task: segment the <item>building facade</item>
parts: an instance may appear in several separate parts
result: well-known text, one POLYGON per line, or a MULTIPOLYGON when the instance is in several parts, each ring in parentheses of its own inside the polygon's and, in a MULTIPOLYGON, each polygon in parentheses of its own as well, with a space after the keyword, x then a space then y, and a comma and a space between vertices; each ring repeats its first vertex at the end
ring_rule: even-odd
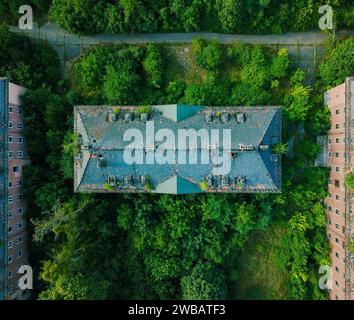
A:
POLYGON ((331 112, 331 128, 328 134, 327 146, 326 151, 328 155, 327 162, 330 169, 330 175, 328 189, 329 192, 326 201, 327 219, 327 233, 330 243, 331 248, 332 270, 332 288, 330 291, 330 299, 335 300, 354 300, 354 272, 353 267, 354 259, 354 255, 352 251, 352 244, 354 232, 353 225, 354 199, 354 191, 347 187, 345 181, 346 174, 354 171, 354 78, 347 78, 346 82, 326 92, 325 96, 325 100, 331 112))
POLYGON ((29 298, 30 292, 19 288, 18 281, 22 275, 18 271, 22 265, 28 265, 27 235, 26 230, 26 205, 23 199, 22 192, 23 181, 22 174, 22 168, 30 163, 29 157, 26 151, 26 146, 23 131, 24 126, 23 121, 23 112, 21 104, 20 97, 26 89, 11 83, 6 79, 0 77, 0 134, 1 148, 0 152, 1 180, 0 185, 1 189, 0 198, 0 300, 20 300, 29 298))

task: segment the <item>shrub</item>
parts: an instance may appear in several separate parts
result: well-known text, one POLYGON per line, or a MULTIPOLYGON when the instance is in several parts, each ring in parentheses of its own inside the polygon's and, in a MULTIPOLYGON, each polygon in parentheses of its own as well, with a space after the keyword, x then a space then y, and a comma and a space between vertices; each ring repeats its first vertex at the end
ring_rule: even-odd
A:
POLYGON ((203 191, 207 191, 209 188, 209 187, 206 181, 204 181, 200 183, 200 187, 203 191))
POLYGON ((222 59, 222 50, 220 44, 216 41, 214 41, 210 43, 204 48, 202 50, 197 56, 197 63, 202 67, 208 70, 213 71, 217 70, 220 65, 221 65, 222 59))
POLYGON ((345 182, 346 180, 346 185, 350 188, 354 188, 354 173, 352 172, 350 172, 346 177, 345 182))
POLYGON ((110 192, 114 191, 114 187, 107 183, 106 182, 103 186, 103 189, 110 192))
POLYGON ((141 115, 142 114, 146 113, 150 115, 152 114, 152 107, 150 106, 140 106, 137 110, 137 114, 141 115))

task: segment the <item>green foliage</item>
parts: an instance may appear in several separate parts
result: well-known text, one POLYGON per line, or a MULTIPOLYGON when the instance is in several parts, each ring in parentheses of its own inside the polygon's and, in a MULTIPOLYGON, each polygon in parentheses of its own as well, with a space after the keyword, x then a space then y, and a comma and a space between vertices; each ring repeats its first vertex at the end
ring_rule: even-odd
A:
POLYGON ((331 126, 330 116, 330 111, 328 107, 326 106, 322 106, 324 107, 318 108, 313 112, 310 115, 310 120, 312 124, 313 132, 313 133, 317 135, 321 135, 325 134, 329 131, 331 126))
POLYGON ((197 56, 197 63, 202 67, 206 69, 211 71, 215 71, 219 68, 222 61, 222 52, 221 45, 216 41, 212 41, 214 42, 210 42, 207 46, 203 47, 201 51, 197 56))
POLYGON ((162 81, 163 64, 162 60, 161 51, 159 46, 155 44, 151 44, 147 46, 147 53, 145 58, 143 62, 144 69, 147 75, 148 82, 152 87, 156 88, 160 88, 162 81))
POLYGON ((151 115, 153 111, 151 106, 140 106, 137 111, 138 114, 140 115, 145 113, 151 115))
POLYGON ((290 64, 290 61, 288 55, 287 49, 283 48, 279 50, 277 54, 272 60, 271 68, 270 72, 272 77, 277 79, 285 77, 287 74, 288 69, 290 64))
POLYGON ((25 36, 11 33, 6 25, 0 23, 0 74, 7 77, 13 82, 31 89, 34 89, 39 87, 46 83, 48 87, 56 88, 60 75, 59 64, 56 52, 46 43, 41 41, 37 41, 35 43, 29 38, 25 36))
POLYGON ((224 282, 223 284, 224 277, 222 272, 218 269, 209 264, 205 264, 199 263, 193 269, 190 275, 182 277, 181 282, 182 300, 210 300, 225 299, 226 295, 226 290, 224 282))
POLYGON ((155 188, 153 183, 150 177, 146 177, 146 180, 143 186, 146 191, 148 192, 152 192, 155 188))
POLYGON ((325 87, 333 87, 342 84, 345 80, 346 77, 351 76, 354 69, 354 58, 352 53, 354 50, 354 39, 352 38, 339 42, 334 49, 330 52, 328 54, 323 61, 320 66, 320 76, 323 83, 325 87))
MULTIPOLYGON (((318 21, 319 17, 318 10, 323 3, 317 0, 303 0, 287 2, 279 2, 267 0, 217 0, 213 1, 201 0, 190 0, 186 1, 176 0, 145 1, 141 0, 123 0, 115 1, 103 0, 99 1, 87 0, 53 0, 50 11, 51 18, 62 27, 69 31, 86 34, 91 33, 107 32, 120 33, 137 32, 205 31, 231 33, 260 34, 278 33, 310 30, 318 28, 318 21)), ((337 27, 353 27, 353 9, 350 1, 331 1, 337 27)), ((11 15, 16 16, 15 9, 19 8, 14 6, 11 15)), ((10 10, 5 9, 5 14, 10 10)), ((38 1, 32 1, 38 5, 38 1)))
POLYGON ((289 95, 285 96, 284 101, 285 109, 290 120, 295 121, 305 121, 308 115, 308 112, 311 106, 310 103, 310 88, 298 84, 292 87, 289 95))
POLYGON ((105 97, 109 103, 114 104, 122 104, 120 105, 128 104, 131 102, 135 92, 137 92, 137 86, 139 78, 136 74, 132 74, 130 70, 117 70, 112 66, 107 66, 107 72, 104 78, 103 91, 105 97))
POLYGON ((216 0, 215 4, 215 8, 220 22, 221 30, 226 33, 235 33, 240 31, 241 29, 240 27, 242 22, 241 19, 243 15, 243 10, 242 1, 238 0, 216 0))
POLYGON ((348 175, 347 173, 346 179, 345 179, 347 187, 352 188, 354 188, 354 175, 351 171, 348 175))
POLYGON ((114 191, 114 187, 109 184, 110 183, 106 183, 103 185, 103 189, 106 191, 110 192, 114 191))
POLYGON ((200 185, 201 189, 204 191, 208 190, 209 188, 208 184, 205 182, 207 181, 203 181, 200 185))
MULTIPOLYGON (((20 7, 25 4, 22 0, 10 0, 12 1, 0 0, 0 16, 2 17, 2 21, 6 22, 10 24, 17 24, 19 19, 23 15, 18 12, 20 7)), ((31 6, 33 10, 34 18, 35 21, 38 21, 47 10, 49 9, 50 1, 46 0, 27 0, 26 4, 31 6)))
POLYGON ((287 145, 282 143, 277 143, 279 144, 274 145, 272 149, 272 150, 275 154, 282 155, 286 154, 288 150, 288 149, 287 145))

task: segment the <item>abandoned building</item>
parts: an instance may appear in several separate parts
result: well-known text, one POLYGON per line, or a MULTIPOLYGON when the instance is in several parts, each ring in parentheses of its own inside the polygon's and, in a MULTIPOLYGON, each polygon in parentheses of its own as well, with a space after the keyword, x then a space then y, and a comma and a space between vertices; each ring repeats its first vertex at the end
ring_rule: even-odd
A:
POLYGON ((210 107, 183 105, 158 106, 74 106, 74 129, 77 145, 74 163, 74 192, 147 192, 169 194, 186 194, 206 192, 264 193, 277 193, 281 191, 281 157, 273 152, 273 146, 281 142, 281 107, 275 106, 243 107, 210 107), (137 145, 133 153, 140 154, 144 157, 144 162, 128 163, 124 158, 128 147, 125 136, 128 131, 142 133, 143 142, 137 145), (168 142, 157 138, 165 135, 180 136, 179 133, 185 129, 190 142, 185 146, 172 140, 168 142), (226 174, 215 174, 215 168, 226 164, 212 160, 221 152, 224 156, 223 161, 229 164, 226 174), (168 150, 159 157, 165 162, 159 162, 156 155, 163 144, 168 150), (193 158, 193 152, 198 161, 183 162, 177 161, 182 157, 189 159, 193 158), (212 161, 207 162, 199 160, 207 153, 212 161), (230 144, 226 143, 225 133, 230 134, 230 144), (203 140, 200 135, 201 132, 207 133, 207 138, 203 140), (148 132, 148 125, 153 126, 154 132, 148 132), (214 133, 219 139, 215 141, 214 133))

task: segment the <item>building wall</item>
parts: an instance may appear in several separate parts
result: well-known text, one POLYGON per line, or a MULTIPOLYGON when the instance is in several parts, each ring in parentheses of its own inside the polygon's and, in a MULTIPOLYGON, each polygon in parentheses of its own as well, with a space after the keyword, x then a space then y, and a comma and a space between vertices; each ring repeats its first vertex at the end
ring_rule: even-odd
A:
POLYGON ((6 193, 5 206, 7 213, 7 268, 6 272, 7 280, 7 299, 24 299, 29 298, 30 292, 18 289, 18 280, 23 275, 18 273, 18 270, 21 265, 28 265, 27 235, 25 213, 26 215, 26 205, 22 195, 23 179, 22 170, 24 166, 30 163, 28 155, 26 151, 26 145, 23 133, 24 124, 23 123, 23 111, 21 106, 20 97, 26 89, 11 83, 8 84, 7 125, 6 141, 7 151, 5 155, 7 163, 6 193))
POLYGON ((351 158, 348 154, 351 148, 351 144, 348 140, 348 130, 351 130, 351 122, 347 123, 351 116, 350 105, 348 105, 347 92, 348 85, 345 83, 327 92, 327 96, 328 106, 331 112, 331 128, 328 134, 328 165, 331 169, 328 187, 329 195, 326 200, 327 214, 327 233, 330 243, 331 249, 333 289, 330 292, 330 299, 335 300, 344 300, 347 298, 346 293, 346 278, 351 277, 350 273, 348 274, 347 256, 348 252, 347 248, 348 240, 351 236, 346 235, 347 217, 352 214, 348 209, 348 204, 352 205, 350 193, 349 194, 345 184, 345 177, 348 172, 352 170, 350 163, 351 158))

